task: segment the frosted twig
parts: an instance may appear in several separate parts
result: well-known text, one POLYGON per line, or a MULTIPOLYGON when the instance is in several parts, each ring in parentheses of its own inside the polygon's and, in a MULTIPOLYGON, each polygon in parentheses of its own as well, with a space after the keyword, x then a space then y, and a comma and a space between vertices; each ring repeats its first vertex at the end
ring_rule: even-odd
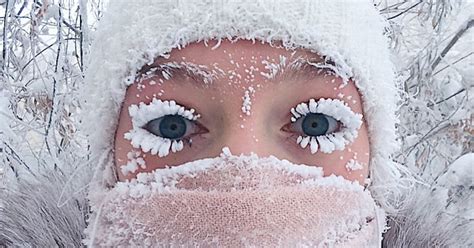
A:
POLYGON ((422 3, 423 1, 420 0, 420 1, 404 10, 405 11, 402 11, 399 13, 391 17, 386 18, 389 20, 390 20, 394 19, 402 15, 403 15, 408 12, 412 9, 416 7, 418 5, 422 3))
POLYGON ((3 67, 2 69, 3 73, 6 73, 7 63, 7 32, 6 32, 8 25, 9 6, 9 2, 11 2, 7 0, 6 2, 5 9, 4 17, 3 30, 3 47, 2 51, 3 67))
POLYGON ((431 66, 431 69, 434 70, 450 50, 464 34, 465 32, 471 28, 474 24, 474 18, 470 18, 466 23, 462 25, 453 37, 448 44, 443 50, 431 66))
MULTIPOLYGON (((449 123, 445 123, 456 113, 460 109, 461 105, 461 104, 457 106, 456 110, 451 113, 448 117, 440 121, 435 125, 418 140, 415 144, 410 147, 405 157, 409 157, 409 156, 418 145, 423 142, 435 133, 449 126, 449 123), (444 125, 442 126, 440 125, 444 123, 444 125)), ((467 97, 465 96, 464 96, 462 102, 467 97)))
MULTIPOLYGON (((53 118, 53 114, 55 113, 55 109, 56 87, 57 81, 56 76, 58 71, 59 59, 61 52, 62 39, 61 28, 61 21, 62 17, 61 6, 61 0, 59 3, 59 19, 58 23, 57 42, 58 47, 56 57, 55 65, 55 69, 54 70, 55 74, 53 77, 53 88, 52 86, 53 91, 51 101, 52 101, 52 105, 46 130, 45 135, 45 143, 49 153, 52 155, 48 139, 49 134, 52 124, 53 118)), ((55 167, 56 169, 56 164, 55 167)))
MULTIPOLYGON (((10 151, 13 156, 14 159, 16 160, 25 167, 28 171, 29 172, 34 176, 36 176, 34 172, 31 169, 20 157, 15 151, 8 143, 4 142, 3 143, 10 151)), ((12 168, 13 170, 13 167, 12 168)))

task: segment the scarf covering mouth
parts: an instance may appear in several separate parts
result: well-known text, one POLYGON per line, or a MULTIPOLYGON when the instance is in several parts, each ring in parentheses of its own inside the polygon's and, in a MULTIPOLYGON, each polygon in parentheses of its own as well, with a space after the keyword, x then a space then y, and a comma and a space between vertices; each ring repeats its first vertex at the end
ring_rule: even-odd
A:
POLYGON ((274 157, 262 158, 255 156, 222 156, 220 157, 194 161, 178 166, 138 174, 136 179, 125 182, 119 182, 107 192, 100 206, 95 206, 97 211, 86 231, 88 244, 99 247, 120 246, 172 247, 179 246, 228 247, 309 246, 331 247, 350 246, 379 247, 381 236, 377 221, 378 209, 368 191, 358 184, 335 176, 323 177, 322 169, 318 167, 294 164, 274 157))

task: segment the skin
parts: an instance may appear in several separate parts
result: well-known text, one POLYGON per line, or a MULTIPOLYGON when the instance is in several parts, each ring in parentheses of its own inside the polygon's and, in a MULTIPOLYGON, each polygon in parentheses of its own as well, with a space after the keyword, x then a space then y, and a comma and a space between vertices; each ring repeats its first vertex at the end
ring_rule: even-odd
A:
POLYGON ((346 102, 353 112, 363 114, 360 94, 352 81, 340 89, 342 79, 333 75, 314 72, 308 77, 298 77, 284 76, 271 80, 259 73, 268 72, 261 60, 280 62, 280 56, 286 56, 288 63, 301 56, 312 60, 322 60, 317 54, 301 49, 289 51, 281 47, 273 47, 268 44, 241 40, 236 42, 223 41, 217 48, 212 49, 216 42, 209 42, 207 47, 204 43, 193 43, 180 50, 174 48, 167 59, 161 58, 156 60, 155 64, 171 61, 183 61, 205 66, 210 69, 220 68, 225 73, 210 84, 204 84, 187 77, 176 77, 166 80, 160 74, 133 84, 127 90, 120 117, 115 140, 115 159, 119 180, 123 181, 135 177, 138 172, 147 172, 168 166, 174 166, 199 159, 219 156, 223 147, 228 147, 233 154, 246 154, 255 153, 261 157, 272 155, 280 159, 285 159, 297 164, 304 164, 322 167, 326 176, 333 174, 342 176, 347 179, 363 184, 368 175, 370 153, 367 127, 364 121, 358 132, 358 137, 342 151, 337 151, 327 154, 319 152, 312 155, 308 146, 305 150, 295 142, 299 134, 287 131, 291 116, 290 109, 300 103, 313 99, 325 98, 340 99, 346 102), (120 166, 127 163, 127 153, 140 150, 132 147, 129 140, 124 139, 124 134, 132 129, 132 122, 128 112, 128 106, 142 102, 149 103, 154 96, 162 100, 173 100, 188 109, 193 108, 202 116, 197 120, 200 126, 200 134, 192 136, 192 146, 185 144, 184 150, 161 157, 141 152, 141 157, 145 160, 146 169, 140 168, 136 173, 124 175, 120 172, 120 166), (244 93, 251 85, 256 91, 251 96, 251 114, 247 115, 241 111, 244 93), (347 170, 346 165, 352 158, 364 166, 358 170, 347 170), (160 78, 164 82, 150 85, 151 80, 158 82, 160 78), (248 73, 252 65, 254 72, 248 73), (235 72, 233 77, 231 71, 235 72))

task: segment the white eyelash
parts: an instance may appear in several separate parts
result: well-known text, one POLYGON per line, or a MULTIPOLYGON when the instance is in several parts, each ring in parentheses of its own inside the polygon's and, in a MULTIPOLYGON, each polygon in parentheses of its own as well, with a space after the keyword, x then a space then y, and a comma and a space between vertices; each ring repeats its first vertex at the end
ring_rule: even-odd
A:
POLYGON ((186 110, 185 107, 181 106, 174 101, 162 101, 154 97, 149 105, 142 102, 137 105, 131 105, 129 108, 129 115, 131 116, 133 129, 124 134, 124 138, 131 141, 132 146, 135 148, 141 148, 143 152, 149 152, 153 155, 158 154, 159 157, 163 157, 169 155, 170 149, 173 153, 183 150, 184 145, 182 140, 172 140, 155 135, 142 128, 151 120, 162 117, 166 115, 173 115, 177 114, 183 116, 183 117, 193 121, 200 117, 200 115, 194 113, 195 109, 186 110))
POLYGON ((316 153, 319 150, 324 153, 330 153, 336 150, 344 150, 346 145, 354 141, 358 134, 358 130, 362 123, 362 115, 354 112, 349 108, 345 102, 337 99, 320 99, 316 102, 314 99, 310 99, 308 103, 303 102, 290 110, 292 114, 291 121, 296 122, 299 118, 303 117, 309 113, 321 113, 330 116, 343 124, 342 129, 338 132, 315 137, 311 136, 299 136, 296 142, 304 149, 309 145, 312 154, 316 153))

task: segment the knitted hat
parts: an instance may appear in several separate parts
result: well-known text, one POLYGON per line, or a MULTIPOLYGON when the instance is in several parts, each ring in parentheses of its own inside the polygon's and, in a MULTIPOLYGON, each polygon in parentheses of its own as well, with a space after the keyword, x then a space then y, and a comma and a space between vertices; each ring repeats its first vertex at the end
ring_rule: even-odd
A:
MULTIPOLYGON (((373 183, 381 185, 392 182, 398 175, 398 170, 390 157, 397 147, 395 130, 396 86, 387 40, 383 34, 386 23, 370 1, 323 0, 317 1, 306 0, 298 1, 243 0, 235 1, 217 0, 195 1, 161 0, 119 0, 111 2, 96 34, 92 48, 83 91, 83 108, 85 115, 82 120, 82 131, 87 134, 90 144, 93 163, 99 165, 96 181, 104 186, 113 168, 113 151, 114 137, 121 107, 128 86, 133 82, 137 72, 143 66, 152 62, 158 57, 167 55, 172 49, 185 47, 189 43, 205 40, 258 40, 271 44, 276 41, 281 42, 286 49, 303 48, 329 58, 336 66, 336 74, 346 80, 351 77, 362 96, 364 113, 368 126, 371 156, 370 163, 370 175, 373 183)), ((384 199, 389 196, 381 191, 375 194, 375 199, 384 199)))

